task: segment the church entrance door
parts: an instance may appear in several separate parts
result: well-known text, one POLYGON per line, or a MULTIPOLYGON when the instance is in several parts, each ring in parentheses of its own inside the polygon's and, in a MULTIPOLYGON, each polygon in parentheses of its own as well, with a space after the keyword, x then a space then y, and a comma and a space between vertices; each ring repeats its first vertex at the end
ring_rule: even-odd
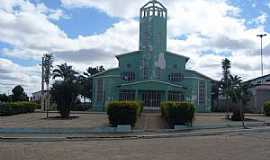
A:
POLYGON ((160 106, 161 100, 161 96, 162 92, 158 91, 144 91, 142 94, 142 98, 144 105, 145 109, 156 109, 158 110, 160 106))

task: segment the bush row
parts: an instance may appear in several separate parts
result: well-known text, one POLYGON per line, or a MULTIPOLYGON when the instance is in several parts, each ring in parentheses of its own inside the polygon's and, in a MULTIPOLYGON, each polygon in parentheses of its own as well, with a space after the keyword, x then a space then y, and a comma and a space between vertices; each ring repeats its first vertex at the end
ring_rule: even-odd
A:
POLYGON ((135 125, 138 117, 143 111, 143 107, 142 103, 135 101, 112 101, 114 102, 110 102, 107 107, 107 112, 109 120, 109 123, 114 127, 116 127, 118 125, 131 125, 133 128, 135 125))
POLYGON ((176 125, 185 125, 189 123, 192 124, 193 118, 194 118, 195 108, 193 104, 188 102, 176 102, 171 101, 167 102, 163 102, 160 107, 162 116, 168 123, 170 128, 173 128, 175 124, 176 125))
POLYGON ((33 111, 37 108, 40 108, 40 105, 35 103, 29 102, 13 102, 9 103, 4 103, 0 104, 0 115, 4 116, 7 115, 11 115, 23 113, 28 113, 35 112, 33 111))
POLYGON ((270 116, 270 101, 268 101, 264 103, 264 112, 266 116, 270 116))

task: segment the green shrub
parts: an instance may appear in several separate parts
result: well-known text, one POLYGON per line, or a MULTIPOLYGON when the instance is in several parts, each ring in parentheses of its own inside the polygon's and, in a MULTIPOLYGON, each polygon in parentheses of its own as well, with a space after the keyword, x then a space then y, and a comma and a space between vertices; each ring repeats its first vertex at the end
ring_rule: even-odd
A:
POLYGON ((176 102, 168 101, 170 102, 165 102, 161 103, 161 113, 163 118, 165 118, 171 128, 175 126, 173 125, 184 125, 188 123, 192 123, 194 117, 195 109, 194 105, 192 103, 186 102, 176 102))
POLYGON ((75 104, 77 97, 79 93, 79 84, 69 80, 70 81, 66 80, 68 81, 64 81, 56 82, 54 83, 52 88, 50 92, 52 97, 52 101, 56 104, 57 104, 57 109, 59 112, 62 118, 69 118, 71 109, 74 104, 75 104))
POLYGON ((35 103, 29 102, 12 102, 10 103, 4 103, 0 104, 0 115, 11 115, 23 113, 29 113, 34 112, 37 107, 38 109, 40 105, 35 103))
POLYGON ((266 116, 270 116, 270 101, 268 101, 264 103, 264 113, 266 116))
POLYGON ((139 114, 141 114, 144 110, 144 106, 142 101, 136 101, 139 105, 140 109, 139 110, 139 114))
POLYGON ((142 107, 141 103, 134 101, 112 101, 114 102, 110 102, 107 107, 107 112, 109 120, 109 123, 114 127, 116 127, 118 125, 130 125, 134 127, 138 117, 142 111, 143 110, 142 107))

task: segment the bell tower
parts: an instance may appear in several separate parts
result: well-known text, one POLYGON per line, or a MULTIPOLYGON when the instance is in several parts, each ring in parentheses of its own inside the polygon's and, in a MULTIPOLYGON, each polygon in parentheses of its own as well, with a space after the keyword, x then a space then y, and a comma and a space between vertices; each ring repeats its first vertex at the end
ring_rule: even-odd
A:
POLYGON ((166 67, 165 55, 167 47, 167 10, 161 3, 156 0, 151 0, 143 6, 140 10, 140 37, 139 48, 143 53, 143 57, 141 66, 142 72, 142 80, 160 80, 164 71, 166 67))
POLYGON ((160 52, 164 52, 166 51, 167 43, 167 10, 161 3, 156 0, 152 0, 144 5, 140 10, 140 45, 139 49, 142 50, 155 51, 160 52))

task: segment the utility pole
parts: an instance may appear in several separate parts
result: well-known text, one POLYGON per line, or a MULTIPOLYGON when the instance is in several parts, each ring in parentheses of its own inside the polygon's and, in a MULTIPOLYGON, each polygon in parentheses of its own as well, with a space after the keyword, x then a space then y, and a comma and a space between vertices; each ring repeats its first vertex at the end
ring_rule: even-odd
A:
POLYGON ((261 41, 261 51, 260 49, 261 55, 261 73, 262 75, 261 76, 265 75, 264 74, 263 69, 264 71, 263 60, 263 46, 262 48, 263 41, 263 37, 266 37, 268 35, 266 34, 258 34, 257 37, 259 37, 261 41))
POLYGON ((41 78, 41 107, 42 111, 45 111, 44 94, 44 55, 42 58, 41 69, 42 69, 41 78))

